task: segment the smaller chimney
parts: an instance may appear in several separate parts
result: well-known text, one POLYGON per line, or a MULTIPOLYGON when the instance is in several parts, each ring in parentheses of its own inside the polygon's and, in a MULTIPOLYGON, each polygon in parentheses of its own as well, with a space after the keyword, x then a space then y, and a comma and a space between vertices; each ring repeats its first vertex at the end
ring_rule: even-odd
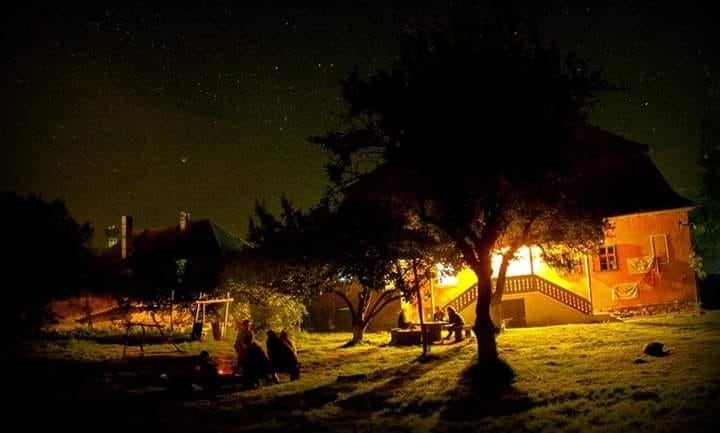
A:
POLYGON ((122 259, 127 259, 132 252, 131 250, 133 222, 133 218, 131 216, 123 215, 121 217, 120 234, 121 256, 122 259))
POLYGON ((189 213, 185 211, 181 211, 179 215, 179 227, 180 231, 184 231, 187 229, 190 222, 190 215, 189 213))

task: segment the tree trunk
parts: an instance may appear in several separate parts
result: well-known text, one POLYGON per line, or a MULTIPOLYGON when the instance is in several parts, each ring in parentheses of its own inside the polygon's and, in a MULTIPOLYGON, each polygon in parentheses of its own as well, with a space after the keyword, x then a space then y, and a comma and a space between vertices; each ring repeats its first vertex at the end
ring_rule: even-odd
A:
POLYGON ((413 259, 413 278, 414 290, 417 297, 418 315, 420 325, 421 329, 422 357, 426 357, 429 350, 429 344, 427 330, 424 324, 424 320, 422 296, 422 292, 420 283, 419 274, 417 267, 417 261, 413 259))
POLYGON ((424 324, 423 308, 421 288, 416 282, 416 294, 418 301, 418 314, 421 331, 422 353, 422 357, 426 356, 429 350, 429 344, 427 330, 424 324))
POLYGON ((368 324, 361 319, 357 319, 353 328, 353 336, 351 342, 350 340, 350 345, 356 345, 363 342, 365 332, 367 328, 368 324))
POLYGON ((494 290, 492 294, 490 306, 490 317, 493 322, 496 333, 500 331, 502 326, 502 319, 501 304, 506 284, 506 274, 511 260, 518 248, 513 248, 504 254, 503 259, 499 268, 494 290))
POLYGON ((492 363, 497 361, 498 356, 495 335, 495 327, 491 317, 490 310, 492 295, 492 283, 491 279, 492 269, 489 255, 485 257, 478 263, 477 269, 473 269, 477 276, 478 280, 477 288, 478 292, 476 307, 476 320, 473 329, 475 333, 477 341, 477 358, 478 364, 492 363))

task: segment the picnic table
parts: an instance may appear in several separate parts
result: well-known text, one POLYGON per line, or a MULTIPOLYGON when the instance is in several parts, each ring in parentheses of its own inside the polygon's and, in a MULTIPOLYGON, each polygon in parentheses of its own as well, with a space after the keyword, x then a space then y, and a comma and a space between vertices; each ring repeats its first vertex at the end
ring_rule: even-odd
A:
POLYGON ((431 321, 427 322, 424 322, 422 326, 423 326, 427 336, 429 342, 434 342, 442 340, 442 329, 448 326, 450 322, 442 321, 431 321))
POLYGON ((164 329, 164 325, 156 323, 147 323, 126 321, 124 324, 126 331, 122 357, 124 358, 127 352, 127 348, 129 344, 130 336, 130 332, 133 327, 141 327, 140 348, 141 356, 144 355, 144 342, 146 335, 146 328, 153 328, 157 329, 161 336, 174 346, 177 352, 184 352, 174 341, 173 343, 171 336, 165 334, 163 330, 164 329))
POLYGON ((391 340, 390 345, 417 345, 421 344, 421 336, 424 330, 429 343, 440 342, 442 341, 442 330, 448 326, 449 326, 449 322, 441 321, 431 321, 422 323, 422 327, 419 323, 413 323, 411 328, 405 329, 395 328, 391 330, 391 340))

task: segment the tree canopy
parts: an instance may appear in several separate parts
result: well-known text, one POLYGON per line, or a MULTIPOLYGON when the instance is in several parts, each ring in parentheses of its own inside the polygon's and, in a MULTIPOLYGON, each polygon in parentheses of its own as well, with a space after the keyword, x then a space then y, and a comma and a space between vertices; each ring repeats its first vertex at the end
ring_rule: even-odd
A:
POLYGON ((480 24, 455 26, 449 31, 425 31, 411 35, 393 69, 378 71, 365 78, 356 70, 342 86, 348 110, 345 126, 311 140, 325 148, 332 157, 327 172, 336 184, 349 188, 379 190, 398 198, 423 225, 439 230, 449 238, 479 279, 475 329, 480 361, 497 359, 493 325, 488 312, 493 291, 491 255, 500 246, 576 239, 577 248, 602 238, 603 218, 582 195, 583 166, 593 155, 580 138, 596 90, 606 87, 599 74, 575 56, 562 56, 557 48, 510 24, 489 20, 480 24))
POLYGON ((709 90, 706 112, 701 126, 702 156, 700 163, 702 170, 701 192, 698 201, 699 206, 692 215, 696 225, 694 232, 695 246, 702 257, 706 269, 716 272, 720 269, 720 252, 718 246, 720 242, 720 84, 709 90))
POLYGON ((401 211, 364 200, 360 197, 346 196, 339 203, 329 196, 318 205, 307 212, 298 211, 285 199, 281 199, 282 210, 278 219, 259 204, 250 225, 249 240, 255 244, 249 255, 271 264, 272 269, 257 275, 256 280, 261 284, 271 284, 281 291, 292 292, 301 296, 325 292, 333 293, 345 302, 351 314, 354 331, 353 344, 362 341, 364 331, 375 316, 394 300, 412 298, 436 260, 453 260, 447 255, 452 253, 439 238, 432 233, 412 227, 401 211))
POLYGON ((0 192, 0 226, 4 230, 3 246, 6 250, 3 276, 6 297, 8 296, 15 315, 13 319, 16 324, 36 325, 42 322, 45 305, 49 300, 65 295, 78 288, 86 281, 90 256, 87 244, 93 231, 88 223, 80 224, 73 219, 62 201, 56 200, 49 202, 33 195, 24 197, 11 192, 0 192))

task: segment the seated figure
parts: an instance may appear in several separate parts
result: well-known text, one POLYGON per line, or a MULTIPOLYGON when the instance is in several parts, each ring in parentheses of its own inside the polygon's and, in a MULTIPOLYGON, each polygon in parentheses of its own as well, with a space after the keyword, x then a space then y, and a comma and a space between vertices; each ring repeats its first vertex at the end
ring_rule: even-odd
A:
POLYGON ((464 320, 455 310, 451 305, 447 307, 449 327, 448 325, 449 333, 445 339, 449 339, 454 333, 455 338, 455 342, 463 341, 463 335, 462 331, 465 324, 464 320))
POLYGON ((298 358, 293 348, 285 342, 273 331, 268 329, 266 343, 267 353, 271 361, 274 373, 285 373, 289 374, 291 380, 298 380, 300 375, 298 358))
POLYGON ((398 318, 398 328, 403 329, 411 329, 413 326, 412 322, 408 320, 404 309, 401 309, 398 318))

